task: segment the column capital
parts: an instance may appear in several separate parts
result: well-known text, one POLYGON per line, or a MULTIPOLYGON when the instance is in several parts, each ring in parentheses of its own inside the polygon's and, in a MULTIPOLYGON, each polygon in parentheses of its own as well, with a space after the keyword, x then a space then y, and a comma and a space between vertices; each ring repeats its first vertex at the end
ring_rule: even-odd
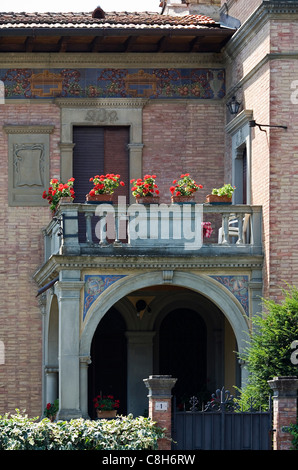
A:
POLYGON ((171 398, 171 391, 175 384, 177 380, 170 375, 152 375, 148 378, 143 380, 145 384, 149 391, 148 397, 155 398, 171 398))
POLYGON ((268 381, 268 383, 270 387, 274 392, 274 397, 284 398, 289 397, 295 397, 297 396, 298 384, 298 377, 296 376, 289 376, 287 377, 281 376, 279 377, 274 377, 272 380, 268 381))

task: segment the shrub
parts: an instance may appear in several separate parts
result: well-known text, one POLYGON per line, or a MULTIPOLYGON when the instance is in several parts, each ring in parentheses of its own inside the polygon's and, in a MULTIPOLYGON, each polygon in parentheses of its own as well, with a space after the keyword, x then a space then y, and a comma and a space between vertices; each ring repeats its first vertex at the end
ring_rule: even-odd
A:
POLYGON ((298 421, 297 424, 293 424, 289 426, 289 432, 293 437, 292 443, 293 447, 293 450, 298 450, 298 421))
POLYGON ((157 427, 155 422, 148 418, 140 417, 133 418, 133 415, 121 416, 112 420, 98 420, 94 421, 82 419, 76 419, 68 421, 59 421, 52 423, 47 417, 41 421, 36 418, 31 419, 17 411, 17 414, 0 416, 0 450, 134 450, 157 449, 157 442, 159 438, 163 437, 163 432, 161 428, 157 427))
POLYGON ((267 407, 269 395, 273 393, 268 384, 268 380, 272 380, 274 376, 293 376, 297 374, 297 366, 293 365, 290 359, 292 351, 291 346, 292 342, 298 339, 298 291, 296 287, 292 287, 287 290, 283 290, 284 296, 284 301, 280 304, 272 300, 263 300, 267 311, 264 315, 260 314, 253 319, 254 330, 250 336, 250 341, 246 350, 240 357, 244 360, 250 373, 247 386, 241 392, 241 399, 243 405, 250 397, 254 397, 255 404, 263 408, 267 407))

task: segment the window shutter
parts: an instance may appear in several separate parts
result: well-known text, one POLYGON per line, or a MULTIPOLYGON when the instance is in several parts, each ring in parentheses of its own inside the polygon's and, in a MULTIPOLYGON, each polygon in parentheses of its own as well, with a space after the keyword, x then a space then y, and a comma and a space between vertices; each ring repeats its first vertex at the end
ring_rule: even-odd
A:
POLYGON ((73 132, 73 141, 75 145, 73 152, 73 176, 75 179, 74 187, 75 193, 75 202, 85 202, 86 194, 92 189, 93 185, 89 180, 97 174, 102 174, 104 171, 104 127, 85 127, 74 127, 73 132))
MULTIPOLYGON (((93 183, 89 180, 96 175, 111 173, 120 174, 121 180, 125 182, 125 187, 119 186, 114 194, 113 202, 117 204, 118 196, 126 196, 126 202, 129 203, 129 192, 130 188, 129 177, 129 156, 128 152, 129 134, 129 127, 114 126, 116 127, 76 126, 73 129, 73 143, 75 144, 73 152, 73 170, 75 197, 75 202, 80 203, 84 203, 86 199, 86 195, 93 187, 93 183)), ((79 237, 80 241, 84 241, 85 237, 85 228, 84 214, 79 214, 79 237)), ((93 237, 95 237, 94 224, 92 224, 93 237)))

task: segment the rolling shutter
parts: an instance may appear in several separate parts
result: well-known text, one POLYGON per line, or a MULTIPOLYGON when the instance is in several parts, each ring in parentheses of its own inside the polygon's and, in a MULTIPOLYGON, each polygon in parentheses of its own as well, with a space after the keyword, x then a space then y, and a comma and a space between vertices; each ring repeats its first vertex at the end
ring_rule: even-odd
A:
MULTIPOLYGON (((129 127, 123 127, 119 126, 111 127, 81 126, 75 126, 73 129, 73 141, 75 145, 73 152, 73 176, 75 179, 74 187, 75 193, 75 202, 80 203, 84 203, 86 199, 86 195, 93 187, 93 183, 89 180, 96 175, 111 173, 120 174, 121 180, 125 182, 125 187, 119 186, 114 194, 113 202, 117 203, 118 196, 125 196, 128 204, 130 187, 129 178, 129 156, 128 152, 129 134, 129 127)), ((79 238, 82 242, 85 237, 85 225, 83 213, 79 215, 79 238)))

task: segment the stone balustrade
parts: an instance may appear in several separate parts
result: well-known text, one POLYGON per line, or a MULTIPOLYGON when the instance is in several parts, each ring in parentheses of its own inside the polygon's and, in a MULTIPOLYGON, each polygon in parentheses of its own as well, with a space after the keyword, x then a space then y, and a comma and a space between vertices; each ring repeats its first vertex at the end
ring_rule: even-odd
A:
POLYGON ((44 231, 45 245, 45 262, 52 254, 71 255, 132 255, 136 254, 161 255, 194 254, 206 256, 231 255, 262 255, 262 211, 260 206, 238 205, 184 204, 153 204, 149 205, 133 204, 129 206, 125 204, 72 204, 61 204, 56 214, 44 231))

